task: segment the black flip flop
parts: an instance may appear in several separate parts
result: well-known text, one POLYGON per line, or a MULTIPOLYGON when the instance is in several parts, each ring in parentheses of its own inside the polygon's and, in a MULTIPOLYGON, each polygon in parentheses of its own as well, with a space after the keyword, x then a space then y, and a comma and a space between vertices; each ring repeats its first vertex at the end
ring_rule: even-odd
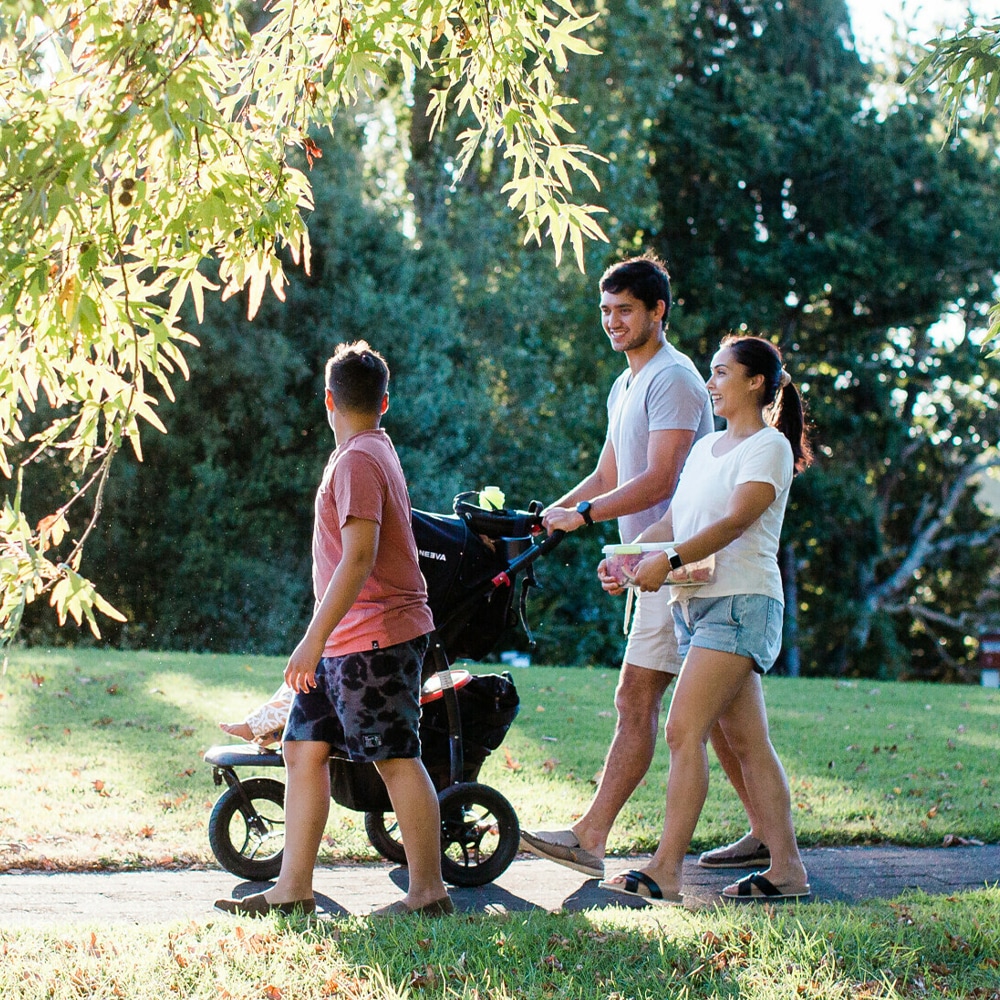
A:
POLYGON ((808 898, 811 894, 810 886, 806 884, 803 888, 790 891, 787 887, 781 889, 760 873, 753 873, 735 883, 736 892, 728 892, 724 890, 722 894, 723 898, 732 900, 755 901, 765 902, 787 900, 802 900, 808 898))
POLYGON ((670 905, 683 903, 683 896, 677 892, 665 895, 657 883, 646 873, 636 870, 629 870, 615 877, 624 879, 624 883, 615 883, 610 880, 599 881, 599 887, 649 902, 670 905), (639 891, 640 884, 646 888, 645 893, 639 891))

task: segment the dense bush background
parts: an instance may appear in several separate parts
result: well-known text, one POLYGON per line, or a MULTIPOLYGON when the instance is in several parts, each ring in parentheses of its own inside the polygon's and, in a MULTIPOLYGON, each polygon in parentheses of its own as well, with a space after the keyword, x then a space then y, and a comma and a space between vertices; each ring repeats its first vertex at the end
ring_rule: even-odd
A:
MULTIPOLYGON (((606 393, 623 360, 610 352, 598 322, 596 280, 607 263, 649 247, 669 261, 677 297, 669 336, 704 369, 722 333, 743 328, 769 336, 782 346, 814 420, 819 462, 796 482, 786 523, 782 566, 789 589, 785 666, 793 672, 968 679, 979 630, 999 622, 1000 523, 978 500, 978 465, 996 452, 998 372, 966 332, 981 326, 1000 266, 997 136, 980 123, 966 123, 952 136, 941 131, 933 94, 903 94, 897 86, 911 63, 907 51, 889 68, 862 63, 853 49, 844 0, 805 4, 694 2, 649 6, 629 0, 598 0, 592 42, 604 54, 572 65, 568 88, 581 102, 568 112, 584 141, 608 158, 600 172, 611 244, 590 246, 587 276, 522 242, 501 195, 507 168, 486 155, 455 183, 453 130, 430 137, 422 114, 433 80, 388 89, 334 135, 316 136, 324 154, 311 171, 316 190, 311 273, 296 271, 285 304, 269 300, 251 324, 240 301, 210 305, 189 358, 191 378, 160 411, 170 434, 146 441, 144 463, 122 454, 87 554, 87 571, 130 622, 104 630, 120 646, 282 653, 291 647, 311 612, 309 557, 313 490, 333 441, 322 411, 322 365, 337 341, 365 338, 386 354, 394 373, 386 425, 401 452, 415 507, 448 512, 455 493, 495 482, 514 505, 552 501, 594 466, 603 439, 606 393)), ((603 596, 592 574, 602 543, 617 540, 613 524, 575 535, 538 569, 546 588, 531 601, 540 662, 618 663, 622 605, 603 596)), ((31 643, 78 640, 32 608, 24 634, 31 643)))

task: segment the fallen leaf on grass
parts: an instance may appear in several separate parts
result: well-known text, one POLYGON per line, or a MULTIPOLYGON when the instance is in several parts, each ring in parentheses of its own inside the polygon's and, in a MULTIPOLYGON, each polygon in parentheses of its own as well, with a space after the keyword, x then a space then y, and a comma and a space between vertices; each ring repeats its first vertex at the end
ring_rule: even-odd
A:
POLYGON ((505 747, 504 750, 505 760, 504 767, 513 771, 519 771, 522 767, 521 763, 514 758, 509 749, 505 747))
POLYGON ((433 987, 436 983, 437 977, 432 965, 426 965, 423 970, 413 970, 410 977, 410 986, 419 989, 433 987))
POLYGON ((559 761, 553 758, 549 758, 542 763, 541 768, 544 773, 552 773, 557 768, 559 761))
POLYGON ((949 833, 944 836, 941 847, 972 846, 983 846, 983 841, 973 838, 969 838, 949 833))

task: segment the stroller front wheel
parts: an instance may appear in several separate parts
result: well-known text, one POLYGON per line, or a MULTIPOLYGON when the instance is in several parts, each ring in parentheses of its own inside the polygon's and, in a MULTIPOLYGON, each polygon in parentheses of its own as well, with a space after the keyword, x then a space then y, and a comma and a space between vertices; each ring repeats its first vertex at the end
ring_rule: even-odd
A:
POLYGON ((515 811, 506 798, 493 788, 475 781, 450 785, 439 794, 442 832, 442 875, 445 881, 459 887, 481 886, 492 882, 507 869, 517 853, 520 837, 519 823, 515 811))
POLYGON ((276 877, 280 870, 284 841, 284 783, 273 779, 256 777, 242 781, 242 796, 239 788, 231 787, 220 797, 212 811, 209 822, 209 839, 212 850, 222 867, 233 874, 251 881, 267 881, 276 877))

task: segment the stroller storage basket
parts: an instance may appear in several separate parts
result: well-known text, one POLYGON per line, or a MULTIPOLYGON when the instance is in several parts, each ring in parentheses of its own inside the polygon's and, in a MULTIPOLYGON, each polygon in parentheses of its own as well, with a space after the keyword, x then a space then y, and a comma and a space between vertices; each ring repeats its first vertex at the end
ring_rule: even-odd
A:
MULTIPOLYGON (((464 764, 461 779, 465 782, 475 781, 483 763, 492 751, 500 746, 519 710, 519 698, 510 673, 473 676, 456 691, 460 712, 464 764)), ((373 763, 356 763, 340 758, 330 760, 331 797, 345 808, 365 812, 386 812, 392 809, 385 786, 373 763)), ((422 709, 420 729, 423 762, 437 791, 443 791, 451 783, 449 745, 450 729, 445 700, 441 699, 426 704, 422 709)))

